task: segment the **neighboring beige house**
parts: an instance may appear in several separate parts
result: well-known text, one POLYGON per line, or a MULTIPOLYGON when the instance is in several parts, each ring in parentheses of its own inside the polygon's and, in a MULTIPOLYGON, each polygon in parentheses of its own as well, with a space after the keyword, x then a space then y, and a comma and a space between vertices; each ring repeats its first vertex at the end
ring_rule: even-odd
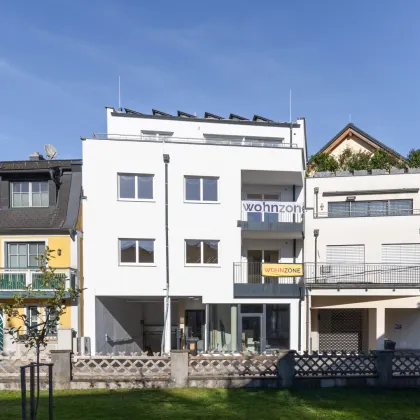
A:
POLYGON ((324 146, 320 149, 318 153, 329 153, 335 157, 338 158, 344 150, 349 149, 355 152, 364 152, 375 153, 377 150, 382 149, 394 156, 400 161, 404 161, 406 159, 397 152, 368 134, 350 122, 324 146))
MULTIPOLYGON (((336 174, 316 173, 306 179, 305 247, 304 251, 305 273, 308 295, 305 303, 309 306, 310 316, 305 328, 307 349, 324 351, 335 350, 364 350, 383 349, 386 339, 394 341, 399 349, 420 349, 420 217, 420 169, 393 169, 389 172, 384 170, 360 171, 356 174, 341 172, 336 174)), ((346 148, 373 152, 381 148, 391 153, 401 161, 404 157, 350 123, 319 151, 338 155, 346 148)))

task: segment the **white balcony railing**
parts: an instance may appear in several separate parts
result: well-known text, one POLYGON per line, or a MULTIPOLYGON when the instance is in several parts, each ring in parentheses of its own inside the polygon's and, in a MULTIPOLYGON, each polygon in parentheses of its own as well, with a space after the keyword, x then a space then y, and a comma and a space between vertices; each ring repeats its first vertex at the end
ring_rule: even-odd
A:
POLYGON ((175 137, 171 136, 159 136, 147 134, 136 135, 122 134, 93 133, 93 138, 97 139, 120 140, 166 143, 198 144, 229 146, 261 147, 266 148, 287 148, 298 149, 298 145, 294 143, 279 141, 275 139, 272 140, 268 138, 261 139, 247 138, 246 137, 240 138, 204 138, 175 137))
POLYGON ((303 203, 295 202, 272 201, 258 200, 244 200, 242 203, 242 221, 256 224, 260 223, 267 224, 290 223, 301 223, 303 220, 303 203))
POLYGON ((0 268, 0 292, 14 292, 23 291, 31 285, 33 290, 39 290, 46 291, 53 290, 55 284, 59 282, 65 282, 66 289, 77 287, 77 270, 70 268, 56 268, 54 272, 55 274, 55 278, 47 284, 44 280, 44 276, 39 269, 26 269, 4 268, 0 268))

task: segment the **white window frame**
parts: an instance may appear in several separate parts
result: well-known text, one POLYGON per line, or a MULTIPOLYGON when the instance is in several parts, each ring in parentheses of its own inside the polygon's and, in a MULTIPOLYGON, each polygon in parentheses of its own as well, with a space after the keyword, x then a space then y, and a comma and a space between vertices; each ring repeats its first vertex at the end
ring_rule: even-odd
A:
POLYGON ((184 203, 189 203, 212 204, 219 204, 220 202, 220 189, 219 191, 220 183, 220 177, 216 176, 211 176, 191 175, 184 175, 184 203), (200 180, 200 199, 198 200, 188 200, 186 197, 186 180, 189 178, 199 178, 200 180), (217 182, 217 200, 211 201, 213 200, 203 200, 203 180, 205 179, 209 179, 216 180, 217 182))
POLYGON ((150 173, 117 173, 117 190, 118 192, 117 197, 118 201, 144 202, 155 202, 155 175, 150 173), (150 199, 142 198, 138 198, 138 177, 142 177, 140 176, 145 176, 152 177, 152 189, 153 197, 150 199), (135 198, 120 198, 120 176, 130 176, 134 177, 134 192, 135 198))
MULTIPOLYGON (((14 208, 18 209, 23 208, 45 208, 49 207, 50 196, 49 185, 48 181, 44 180, 39 180, 41 181, 12 181, 10 190, 11 198, 10 203, 11 201, 11 207, 14 208), (34 206, 33 203, 33 197, 32 184, 34 183, 46 183, 48 188, 47 189, 48 198, 46 207, 42 205, 38 206, 34 206), (14 189, 13 185, 16 184, 21 184, 23 183, 28 183, 28 193, 17 193, 21 195, 24 194, 28 194, 29 198, 29 205, 27 206, 15 206, 14 203, 14 189)), ((40 193, 35 192, 37 193, 34 194, 42 194, 42 192, 40 193)), ((42 202, 42 197, 41 200, 42 202)))
MULTIPOLYGON (((16 241, 11 238, 9 239, 4 239, 3 242, 4 255, 5 267, 11 270, 38 270, 40 265, 34 266, 29 266, 30 255, 34 255, 29 253, 29 246, 34 244, 39 245, 43 244, 45 249, 48 247, 48 241, 45 239, 37 239, 21 241, 16 241), (9 267, 9 256, 10 258, 9 249, 9 245, 27 245, 27 268, 13 268, 9 267)), ((40 255, 42 254, 37 254, 40 255)))
POLYGON ((188 239, 184 239, 184 265, 187 267, 220 267, 220 254, 221 256, 220 249, 220 243, 221 241, 217 239, 194 239, 190 238, 188 239), (217 255, 218 262, 213 264, 211 263, 204 263, 204 251, 203 242, 205 241, 209 241, 218 242, 217 255), (200 257, 202 262, 200 263, 187 263, 187 253, 186 242, 189 241, 199 241, 200 243, 200 257))
POLYGON ((118 241, 118 257, 119 265, 122 266, 132 266, 151 267, 155 267, 157 266, 156 261, 156 254, 155 256, 156 251, 155 247, 156 239, 150 238, 119 238, 118 241), (138 253, 138 241, 152 241, 153 243, 153 256, 154 262, 152 263, 147 263, 139 262, 138 253), (121 259, 121 241, 125 241, 123 240, 131 241, 135 241, 136 243, 136 262, 122 262, 121 259))
MULTIPOLYGON (((246 200, 249 201, 259 201, 259 199, 252 198, 248 198, 249 195, 261 195, 261 201, 266 201, 281 202, 281 193, 279 192, 277 193, 247 193, 247 197, 246 200), (268 195, 268 196, 272 195, 276 195, 278 196, 277 200, 269 199, 264 198, 268 195)), ((262 213, 261 222, 265 222, 265 212, 261 211, 263 212, 246 212, 247 218, 248 221, 248 213, 262 213)), ((280 220, 280 215, 281 214, 277 213, 277 222, 281 221, 280 220)))
MULTIPOLYGON (((33 304, 27 304, 25 307, 25 313, 28 318, 29 318, 30 308, 36 308, 39 315, 38 316, 38 320, 37 324, 40 324, 41 322, 45 322, 46 316, 47 307, 43 306, 39 306, 35 303, 33 304)), ((58 330, 60 327, 60 322, 57 322, 56 331, 57 331, 56 335, 45 335, 46 341, 56 341, 58 336, 58 330)), ((26 328, 24 333, 27 334, 28 332, 26 328)))

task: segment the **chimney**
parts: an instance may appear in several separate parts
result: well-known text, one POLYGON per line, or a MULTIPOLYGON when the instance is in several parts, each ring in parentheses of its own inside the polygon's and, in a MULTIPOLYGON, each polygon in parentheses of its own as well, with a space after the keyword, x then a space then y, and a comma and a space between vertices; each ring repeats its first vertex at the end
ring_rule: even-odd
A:
POLYGON ((39 152, 35 152, 29 156, 29 160, 31 161, 35 161, 44 160, 43 154, 42 156, 39 152))

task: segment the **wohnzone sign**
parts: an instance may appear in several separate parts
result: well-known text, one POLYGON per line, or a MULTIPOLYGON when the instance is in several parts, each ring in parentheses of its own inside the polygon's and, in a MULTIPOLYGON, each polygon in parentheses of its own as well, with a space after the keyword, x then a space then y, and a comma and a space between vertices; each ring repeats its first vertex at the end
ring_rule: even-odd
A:
POLYGON ((303 264, 288 264, 284 263, 284 264, 280 263, 276 264, 263 263, 261 273, 262 276, 285 277, 303 277, 303 264))
POLYGON ((253 201, 247 200, 242 202, 243 211, 249 213, 247 212, 256 213, 277 213, 296 214, 301 215, 304 210, 303 204, 292 202, 266 201, 253 201))

